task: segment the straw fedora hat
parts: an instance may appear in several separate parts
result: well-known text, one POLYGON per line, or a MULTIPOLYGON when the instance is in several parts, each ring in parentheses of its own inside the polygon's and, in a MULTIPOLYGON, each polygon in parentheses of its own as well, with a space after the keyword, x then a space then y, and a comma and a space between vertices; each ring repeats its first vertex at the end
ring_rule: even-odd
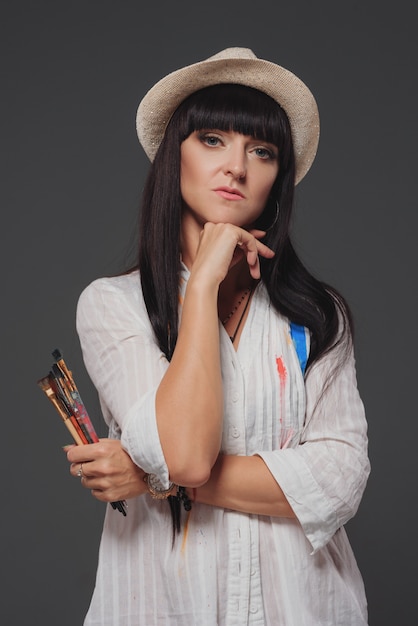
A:
POLYGON ((267 94, 280 104, 288 116, 291 128, 296 162, 296 171, 295 184, 301 181, 311 166, 316 154, 319 138, 319 116, 316 102, 310 90, 301 80, 288 70, 267 60, 259 59, 250 49, 234 47, 225 49, 207 59, 172 72, 157 82, 146 94, 140 103, 137 111, 136 126, 139 140, 149 159, 153 160, 161 142, 168 123, 172 115, 181 102, 194 92, 205 87, 222 83, 231 83, 244 85, 255 88, 267 94))

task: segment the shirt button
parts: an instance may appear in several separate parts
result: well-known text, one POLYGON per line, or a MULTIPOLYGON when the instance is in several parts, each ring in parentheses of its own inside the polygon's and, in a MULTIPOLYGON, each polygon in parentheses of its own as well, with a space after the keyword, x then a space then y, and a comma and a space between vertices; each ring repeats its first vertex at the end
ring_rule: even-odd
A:
POLYGON ((250 610, 249 608, 250 613, 254 614, 258 612, 258 607, 254 606, 250 606, 250 610))
POLYGON ((232 395, 232 402, 236 403, 238 401, 239 397, 239 396, 238 392, 234 392, 232 395))
POLYGON ((240 432, 238 428, 236 427, 232 427, 231 430, 231 436, 234 438, 239 438, 240 436, 240 432))

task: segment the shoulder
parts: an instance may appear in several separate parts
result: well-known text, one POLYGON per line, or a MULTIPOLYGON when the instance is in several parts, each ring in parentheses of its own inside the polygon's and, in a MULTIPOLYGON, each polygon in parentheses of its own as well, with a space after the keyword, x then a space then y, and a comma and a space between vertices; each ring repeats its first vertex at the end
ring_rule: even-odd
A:
POLYGON ((93 281, 84 288, 79 297, 77 304, 77 328, 99 323, 105 325, 119 323, 145 323, 148 319, 145 304, 143 299, 139 272, 135 271, 128 274, 118 276, 98 278, 93 281))
POLYGON ((79 297, 78 302, 78 307, 93 305, 97 306, 98 304, 107 300, 112 300, 119 299, 123 302, 132 301, 138 304, 142 297, 142 293, 140 281, 139 272, 136 271, 129 274, 117 276, 99 278, 94 280, 84 288, 79 297))

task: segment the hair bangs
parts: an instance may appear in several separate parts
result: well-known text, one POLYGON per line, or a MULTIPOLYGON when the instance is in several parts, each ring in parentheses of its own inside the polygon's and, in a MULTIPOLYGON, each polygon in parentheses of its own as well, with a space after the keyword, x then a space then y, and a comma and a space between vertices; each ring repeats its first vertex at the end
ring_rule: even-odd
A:
POLYGON ((288 132, 288 123, 286 115, 282 108, 269 96, 258 90, 247 86, 234 84, 219 84, 199 90, 187 98, 180 106, 178 110, 183 141, 193 132, 204 129, 216 129, 226 131, 233 131, 272 143, 280 148, 288 132))

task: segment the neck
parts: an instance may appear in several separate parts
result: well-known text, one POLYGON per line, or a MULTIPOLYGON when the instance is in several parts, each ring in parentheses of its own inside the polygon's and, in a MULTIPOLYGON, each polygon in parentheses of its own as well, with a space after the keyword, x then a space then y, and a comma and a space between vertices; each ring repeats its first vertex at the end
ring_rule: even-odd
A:
MULTIPOLYGON (((239 295, 247 289, 255 286, 255 281, 250 275, 246 259, 243 259, 230 268, 227 275, 219 286, 218 303, 219 318, 223 320, 233 308, 239 295)), ((203 226, 199 224, 187 213, 183 215, 181 233, 181 244, 182 260, 188 269, 191 269, 196 256, 196 252, 199 244, 201 231, 203 226)))
POLYGON ((246 259, 242 259, 232 267, 229 269, 228 273, 220 286, 220 293, 225 292, 235 292, 249 288, 253 286, 254 281, 249 272, 246 259))
POLYGON ((240 296, 245 290, 254 288, 256 283, 249 273, 247 264, 245 258, 229 270, 227 275, 220 285, 218 299, 218 306, 219 316, 222 321, 231 312, 240 296))

